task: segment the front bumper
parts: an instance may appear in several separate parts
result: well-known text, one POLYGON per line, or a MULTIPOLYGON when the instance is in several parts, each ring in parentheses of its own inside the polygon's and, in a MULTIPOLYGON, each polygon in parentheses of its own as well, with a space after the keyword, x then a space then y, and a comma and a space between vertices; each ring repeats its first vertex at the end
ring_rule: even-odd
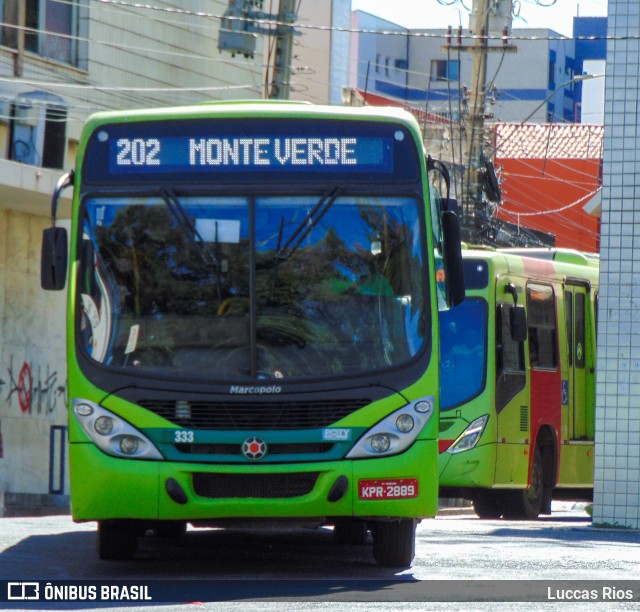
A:
POLYGON ((120 459, 106 455, 90 443, 74 443, 70 445, 72 516, 78 521, 124 518, 156 520, 214 521, 218 519, 239 518, 370 517, 418 518, 436 516, 438 504, 438 477, 437 440, 420 440, 401 455, 383 458, 305 463, 232 465, 120 459), (362 480, 392 481, 399 479, 417 479, 417 491, 414 497, 360 499, 358 483, 362 480), (284 498, 280 489, 274 488, 274 496, 252 497, 251 482, 268 480, 269 486, 289 480, 286 474, 296 474, 300 480, 311 484, 308 491, 288 493, 284 498), (224 474, 226 482, 233 482, 235 474, 242 483, 247 483, 246 491, 236 486, 230 496, 205 487, 194 487, 194 473, 203 482, 218 480, 208 476, 224 474), (346 480, 346 486, 335 486, 339 479, 346 480))

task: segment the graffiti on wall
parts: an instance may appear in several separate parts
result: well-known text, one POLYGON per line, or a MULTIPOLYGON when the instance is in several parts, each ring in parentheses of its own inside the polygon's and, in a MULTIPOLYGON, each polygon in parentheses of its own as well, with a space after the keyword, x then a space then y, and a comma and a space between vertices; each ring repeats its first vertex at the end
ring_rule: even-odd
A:
POLYGON ((7 370, 9 381, 0 380, 0 392, 7 393, 4 400, 11 406, 17 405, 20 411, 25 414, 36 415, 45 415, 53 413, 59 405, 65 410, 67 403, 67 384, 59 376, 57 371, 52 371, 49 365, 44 366, 38 365, 34 368, 33 364, 26 361, 18 368, 14 367, 13 356, 11 356, 9 368, 7 370))

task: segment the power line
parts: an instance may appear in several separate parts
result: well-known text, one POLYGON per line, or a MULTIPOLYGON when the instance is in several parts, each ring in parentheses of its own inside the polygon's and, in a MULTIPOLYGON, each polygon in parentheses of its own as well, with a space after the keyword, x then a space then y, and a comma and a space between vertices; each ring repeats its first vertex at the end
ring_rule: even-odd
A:
MULTIPOLYGON (((215 19, 226 19, 253 23, 271 27, 292 25, 285 22, 279 22, 278 20, 246 17, 227 17, 223 15, 200 11, 192 11, 170 7, 162 7, 143 3, 127 2, 123 0, 92 0, 99 3, 145 10, 215 19)), ((294 26, 299 29, 305 29, 325 31, 407 37, 445 39, 447 35, 446 30, 439 32, 406 29, 398 30, 382 30, 313 24, 307 24, 297 21, 294 26)), ((509 35, 509 41, 586 41, 609 40, 640 40, 640 35, 604 36, 593 35, 585 36, 566 36, 558 33, 546 36, 519 36, 512 31, 509 35)), ((479 35, 462 32, 461 36, 464 41, 486 40, 502 42, 503 38, 502 34, 487 34, 479 35)))

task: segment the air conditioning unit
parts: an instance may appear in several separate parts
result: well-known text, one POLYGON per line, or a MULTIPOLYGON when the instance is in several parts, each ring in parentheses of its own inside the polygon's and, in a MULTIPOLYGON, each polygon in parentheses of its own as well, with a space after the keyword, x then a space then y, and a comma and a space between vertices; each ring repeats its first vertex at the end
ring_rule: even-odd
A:
POLYGON ((256 47, 257 35, 250 32, 238 30, 220 29, 218 41, 218 50, 230 52, 232 55, 241 54, 245 57, 252 58, 254 55, 256 47))
POLYGON ((14 111, 14 120, 16 124, 23 126, 32 128, 37 126, 40 119, 40 108, 32 105, 16 104, 14 111))

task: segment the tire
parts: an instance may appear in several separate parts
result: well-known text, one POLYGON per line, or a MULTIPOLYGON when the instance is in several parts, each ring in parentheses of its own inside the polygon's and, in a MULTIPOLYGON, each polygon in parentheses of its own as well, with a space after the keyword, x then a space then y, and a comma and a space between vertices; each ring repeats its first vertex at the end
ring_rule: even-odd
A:
POLYGON ((378 565, 386 567, 392 567, 405 568, 410 567, 415 555, 415 541, 416 519, 400 519, 395 521, 377 521, 373 533, 373 556, 378 565))
POLYGON ((172 538, 179 538, 185 535, 187 527, 187 523, 182 521, 159 521, 151 525, 151 528, 157 537, 172 538))
POLYGON ((140 532, 140 529, 137 521, 120 519, 122 520, 113 520, 99 521, 96 542, 98 555, 101 560, 124 560, 131 559, 137 550, 137 538, 140 532))
POLYGON ((473 499, 473 505, 476 515, 481 519, 498 519, 502 516, 503 510, 503 500, 500 492, 489 490, 483 490, 476 493, 473 499))
POLYGON ((346 519, 335 523, 333 532, 335 542, 339 544, 350 545, 364 545, 367 543, 368 535, 368 529, 365 521, 354 519, 346 519))
POLYGON ((504 511, 504 518, 522 520, 534 520, 538 518, 542 508, 544 493, 544 478, 542 456, 538 447, 536 446, 531 474, 530 484, 526 489, 514 491, 509 491, 506 501, 504 511))

